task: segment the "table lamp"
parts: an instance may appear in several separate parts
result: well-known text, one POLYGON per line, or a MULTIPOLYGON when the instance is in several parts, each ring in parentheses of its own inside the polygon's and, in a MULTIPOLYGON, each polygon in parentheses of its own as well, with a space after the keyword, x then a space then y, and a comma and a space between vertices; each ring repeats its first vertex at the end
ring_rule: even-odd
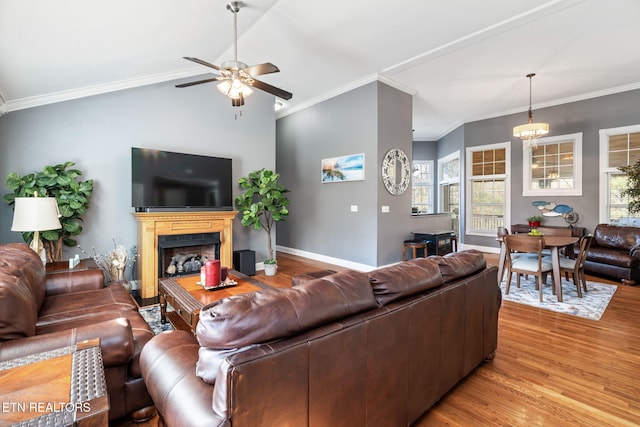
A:
POLYGON ((28 232, 35 232, 30 246, 40 257, 46 265, 46 254, 39 235, 39 231, 54 230, 62 228, 59 218, 59 213, 56 199, 52 197, 37 197, 37 191, 34 197, 16 197, 15 200, 13 221, 11 231, 28 232))

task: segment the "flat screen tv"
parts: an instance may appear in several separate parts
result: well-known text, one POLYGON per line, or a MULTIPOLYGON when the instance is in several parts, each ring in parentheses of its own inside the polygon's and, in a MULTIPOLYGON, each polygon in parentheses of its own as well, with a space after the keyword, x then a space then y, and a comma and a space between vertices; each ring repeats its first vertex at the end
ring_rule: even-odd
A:
POLYGON ((137 212, 152 211, 191 210, 233 210, 232 181, 232 160, 228 158, 222 158, 149 149, 132 147, 131 152, 132 180, 132 205, 137 212))

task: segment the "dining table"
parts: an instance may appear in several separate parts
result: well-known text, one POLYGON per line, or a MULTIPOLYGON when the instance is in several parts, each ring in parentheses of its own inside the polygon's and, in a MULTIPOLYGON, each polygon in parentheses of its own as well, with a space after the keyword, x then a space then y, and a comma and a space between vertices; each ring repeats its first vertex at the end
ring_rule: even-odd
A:
MULTIPOLYGON (((549 235, 547 236, 543 236, 544 247, 551 250, 552 270, 553 280, 555 285, 558 302, 563 302, 562 287, 559 258, 561 248, 572 245, 579 241, 580 237, 572 236, 549 235)), ((502 238, 498 236, 497 240, 500 244, 500 250, 498 270, 498 285, 502 282, 506 257, 506 246, 502 238)))

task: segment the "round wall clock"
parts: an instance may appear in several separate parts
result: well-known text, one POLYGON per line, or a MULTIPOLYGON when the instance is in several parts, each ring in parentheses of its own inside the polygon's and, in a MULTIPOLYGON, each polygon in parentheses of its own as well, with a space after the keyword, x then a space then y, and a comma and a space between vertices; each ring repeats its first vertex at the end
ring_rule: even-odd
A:
POLYGON ((388 192, 394 195, 399 195, 405 192, 409 185, 411 178, 411 168, 409 160, 407 156, 403 150, 398 148, 392 148, 385 155, 382 162, 382 180, 388 192))

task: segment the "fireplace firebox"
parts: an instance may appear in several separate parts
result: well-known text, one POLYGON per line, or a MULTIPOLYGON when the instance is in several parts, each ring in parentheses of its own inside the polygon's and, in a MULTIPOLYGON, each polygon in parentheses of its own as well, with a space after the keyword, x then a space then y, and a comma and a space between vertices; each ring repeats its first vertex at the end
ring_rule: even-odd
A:
POLYGON ((220 232, 214 232, 212 233, 200 233, 169 235, 158 235, 158 277, 163 278, 199 273, 202 265, 208 260, 220 259, 220 232))

